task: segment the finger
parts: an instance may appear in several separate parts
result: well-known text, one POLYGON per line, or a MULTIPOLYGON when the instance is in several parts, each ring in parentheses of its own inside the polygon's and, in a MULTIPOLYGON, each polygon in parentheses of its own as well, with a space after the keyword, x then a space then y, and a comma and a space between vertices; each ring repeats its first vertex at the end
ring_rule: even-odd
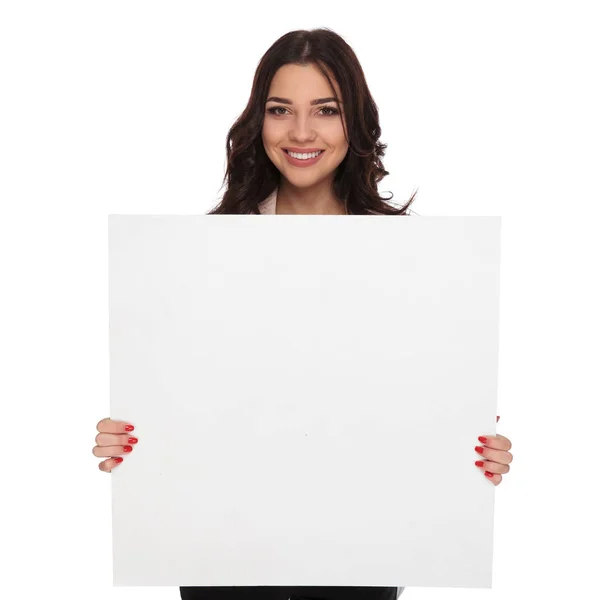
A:
POLYGON ((120 446, 102 446, 104 447, 94 446, 93 451, 94 456, 99 457, 119 456, 121 455, 130 453, 133 449, 133 446, 130 445, 120 446))
POLYGON ((478 441, 479 439, 480 444, 494 449, 507 451, 512 448, 512 444, 509 439, 504 436, 497 434, 499 435, 491 435, 479 436, 478 441))
POLYGON ((502 480, 502 475, 498 474, 492 474, 488 472, 484 472, 484 474, 488 480, 492 482, 495 486, 499 485, 502 480))
POLYGON ((483 471, 487 471, 496 474, 507 474, 510 470, 510 465, 497 463, 493 461, 483 460, 475 461, 475 465, 483 471))
POLYGON ((113 420, 109 418, 105 418, 98 422, 96 428, 98 432, 105 433, 114 433, 112 434, 128 433, 134 430, 134 426, 126 422, 113 420))
POLYGON ((500 434, 496 434, 496 437, 501 439, 505 441, 505 442, 508 446, 507 448, 503 448, 501 449, 509 450, 512 448, 512 444, 510 440, 504 436, 500 434))
POLYGON ((95 441, 98 446, 117 446, 137 444, 139 440, 135 437, 128 433, 122 434, 118 434, 100 433, 96 435, 95 441))
POLYGON ((100 470, 106 472, 111 472, 114 467, 121 463, 123 459, 119 457, 115 458, 111 458, 107 460, 103 461, 98 465, 100 470))
POLYGON ((508 464, 512 462, 513 458, 512 454, 509 452, 501 450, 497 450, 483 446, 475 446, 475 450, 477 453, 485 458, 501 464, 508 464))

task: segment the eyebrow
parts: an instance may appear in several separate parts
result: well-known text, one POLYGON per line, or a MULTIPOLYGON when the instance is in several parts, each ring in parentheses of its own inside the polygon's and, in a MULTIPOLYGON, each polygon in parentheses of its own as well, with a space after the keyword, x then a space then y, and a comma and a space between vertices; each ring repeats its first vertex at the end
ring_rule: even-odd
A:
MULTIPOLYGON (((310 105, 315 105, 322 104, 333 101, 336 101, 336 98, 332 97, 326 98, 318 98, 310 101, 310 105)), ((294 103, 290 99, 273 96, 269 98, 268 97, 267 102, 271 101, 291 105, 294 103)), ((344 103, 340 100, 339 100, 340 104, 344 103)))

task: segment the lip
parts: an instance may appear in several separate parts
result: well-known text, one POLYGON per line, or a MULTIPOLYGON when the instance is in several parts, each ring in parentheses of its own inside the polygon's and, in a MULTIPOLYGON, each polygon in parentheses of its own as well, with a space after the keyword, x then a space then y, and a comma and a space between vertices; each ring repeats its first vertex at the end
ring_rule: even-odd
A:
MULTIPOLYGON (((290 164, 294 166, 302 168, 311 166, 318 162, 322 157, 324 155, 325 151, 321 149, 316 149, 311 151, 317 151, 322 150, 320 154, 313 158, 305 160, 297 159, 293 157, 283 150, 282 151, 285 157, 290 164)), ((303 150, 303 152, 311 152, 308 150, 303 150)), ((291 149, 292 152, 296 150, 291 149)))
POLYGON ((323 148, 306 148, 288 147, 284 147, 283 150, 286 150, 298 153, 309 153, 324 150, 323 148))

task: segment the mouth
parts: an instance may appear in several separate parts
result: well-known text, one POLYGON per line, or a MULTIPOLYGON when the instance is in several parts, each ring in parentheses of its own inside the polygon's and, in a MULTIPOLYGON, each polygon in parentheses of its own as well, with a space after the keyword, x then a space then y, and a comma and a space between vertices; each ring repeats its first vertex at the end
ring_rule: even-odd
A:
POLYGON ((293 153, 295 156, 292 155, 288 149, 283 149, 284 154, 289 163, 297 167, 305 167, 310 166, 314 164, 319 161, 325 152, 325 150, 317 150, 318 154, 315 155, 315 152, 307 153, 299 154, 301 153, 293 153), (307 155, 308 153, 308 158, 302 158, 307 155))

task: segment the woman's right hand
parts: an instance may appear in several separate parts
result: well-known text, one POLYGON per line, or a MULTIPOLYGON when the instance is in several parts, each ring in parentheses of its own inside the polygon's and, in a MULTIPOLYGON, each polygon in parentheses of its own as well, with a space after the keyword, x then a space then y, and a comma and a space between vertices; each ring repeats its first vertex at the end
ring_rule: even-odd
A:
POLYGON ((93 449, 94 456, 101 457, 111 457, 99 463, 99 469, 105 472, 109 472, 124 459, 119 455, 130 453, 133 449, 133 445, 137 443, 138 439, 132 436, 130 432, 134 429, 133 425, 120 421, 114 421, 109 418, 104 418, 97 425, 98 434, 95 439, 97 445, 93 449))

